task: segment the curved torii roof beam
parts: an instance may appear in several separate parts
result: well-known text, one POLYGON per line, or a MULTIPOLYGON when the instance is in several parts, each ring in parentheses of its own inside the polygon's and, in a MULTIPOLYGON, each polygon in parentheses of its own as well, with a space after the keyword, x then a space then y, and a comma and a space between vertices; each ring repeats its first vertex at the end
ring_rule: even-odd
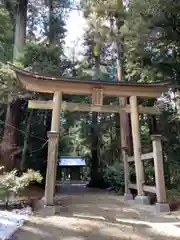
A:
POLYGON ((66 78, 62 77, 58 78, 43 76, 37 74, 32 72, 29 72, 11 65, 11 69, 15 71, 17 77, 24 87, 26 89, 30 91, 40 92, 53 93, 56 91, 60 91, 65 94, 91 95, 94 88, 101 88, 103 91, 103 95, 108 96, 134 96, 154 98, 161 96, 162 93, 167 91, 170 87, 170 82, 158 82, 144 83, 134 82, 120 81, 122 82, 114 81, 108 81, 82 80, 75 78, 66 78))

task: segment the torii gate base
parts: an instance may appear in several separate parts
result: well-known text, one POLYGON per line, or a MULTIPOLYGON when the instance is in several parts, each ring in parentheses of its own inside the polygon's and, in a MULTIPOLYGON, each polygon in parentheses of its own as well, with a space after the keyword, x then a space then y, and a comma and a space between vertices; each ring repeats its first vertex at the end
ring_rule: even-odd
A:
POLYGON ((161 136, 157 135, 152 136, 153 153, 141 154, 141 139, 140 132, 139 113, 153 114, 157 114, 160 112, 152 107, 143 107, 138 106, 137 97, 150 98, 156 98, 158 97, 169 88, 169 83, 142 83, 102 81, 85 81, 77 79, 65 79, 61 78, 59 79, 36 75, 38 74, 27 72, 12 65, 12 69, 16 72, 17 77, 25 88, 30 91, 49 93, 53 93, 54 95, 53 101, 45 102, 39 102, 33 101, 29 102, 29 108, 48 109, 52 109, 52 115, 51 130, 48 134, 48 154, 46 180, 45 193, 44 201, 46 206, 47 214, 54 214, 55 210, 54 205, 55 187, 57 158, 60 127, 60 115, 61 111, 88 111, 118 113, 120 114, 121 140, 121 155, 124 163, 125 179, 125 194, 124 196, 126 200, 132 199, 132 195, 129 193, 131 188, 137 189, 137 197, 135 198, 135 202, 141 204, 149 204, 148 198, 145 196, 145 192, 154 192, 157 196, 157 201, 156 208, 157 212, 169 211, 169 206, 167 203, 164 176, 161 140, 161 136), (154 159, 155 175, 156 187, 148 186, 144 186, 144 173, 143 160, 147 159, 154 159), (127 111, 131 116, 131 123, 133 143, 134 157, 127 157, 126 129, 123 127, 126 122, 127 111), (74 103, 62 102, 62 94, 78 94, 92 97, 92 103, 90 104, 74 103), (128 162, 133 161, 135 162, 136 184, 131 184, 129 180, 128 162), (114 106, 110 105, 103 105, 103 100, 104 96, 119 97, 119 105, 114 106), (130 101, 130 105, 127 104, 127 97, 130 101))
MULTIPOLYGON (((160 135, 153 135, 152 137, 153 153, 149 153, 148 157, 146 153, 146 159, 154 158, 154 162, 156 187, 144 186, 144 169, 142 160, 145 160, 141 152, 140 128, 139 117, 139 110, 136 96, 131 96, 130 98, 132 135, 133 139, 134 157, 130 157, 134 159, 135 163, 136 176, 137 186, 136 186, 138 194, 135 199, 135 203, 140 204, 149 204, 149 200, 145 193, 146 190, 151 192, 152 188, 154 193, 156 193, 157 197, 156 212, 169 212, 169 206, 167 203, 165 186, 163 166, 162 148, 160 135)), ((54 214, 55 210, 54 203, 54 197, 56 173, 57 157, 59 138, 59 119, 62 100, 62 92, 54 92, 54 99, 52 119, 51 130, 48 134, 49 141, 48 142, 48 153, 47 172, 46 176, 45 199, 45 205, 47 208, 47 214, 54 214)), ((129 159, 127 156, 127 152, 125 146, 122 150, 122 158, 124 162, 125 180, 125 199, 127 200, 132 199, 129 189, 131 184, 129 182, 128 163, 129 159)), ((125 134, 123 128, 121 128, 121 140, 122 144, 125 134)), ((100 100, 98 97, 96 100, 100 100)))
POLYGON ((44 206, 43 215, 46 216, 50 216, 55 215, 56 210, 55 205, 54 199, 55 193, 56 172, 57 158, 58 147, 59 139, 59 133, 54 131, 50 131, 49 133, 48 131, 48 157, 46 175, 45 195, 42 200, 44 206))
MULTIPOLYGON (((153 148, 153 153, 141 154, 140 159, 139 159, 141 162, 145 160, 152 159, 154 160, 155 178, 156 186, 145 186, 142 181, 142 185, 143 191, 150 192, 156 194, 157 200, 156 207, 156 211, 157 213, 164 212, 170 212, 169 204, 167 202, 165 185, 164 176, 163 161, 162 148, 161 139, 161 135, 152 135, 151 137, 153 148)), ((136 184, 131 184, 129 180, 129 167, 128 163, 134 161, 134 157, 129 157, 128 159, 127 152, 128 151, 124 151, 125 155, 124 159, 125 159, 124 167, 125 171, 125 192, 124 197, 125 201, 132 200, 133 198, 132 194, 130 193, 130 189, 138 189, 136 184)), ((135 198, 135 203, 140 204, 149 204, 149 199, 147 196, 143 195, 137 195, 135 198)))

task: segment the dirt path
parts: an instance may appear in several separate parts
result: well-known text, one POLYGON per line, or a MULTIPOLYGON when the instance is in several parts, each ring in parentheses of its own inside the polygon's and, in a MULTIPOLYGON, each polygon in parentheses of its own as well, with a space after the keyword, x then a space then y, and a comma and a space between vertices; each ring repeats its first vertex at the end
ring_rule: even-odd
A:
POLYGON ((60 205, 57 209, 57 213, 55 216, 43 218, 37 214, 31 218, 29 222, 18 232, 15 235, 11 240, 86 240, 112 240, 110 239, 119 240, 125 239, 132 240, 159 240, 180 239, 180 220, 168 217, 157 217, 144 210, 140 210, 136 207, 127 204, 123 202, 123 198, 118 196, 101 191, 90 190, 82 187, 73 187, 69 188, 67 187, 61 188, 61 192, 57 198, 60 204, 60 205))

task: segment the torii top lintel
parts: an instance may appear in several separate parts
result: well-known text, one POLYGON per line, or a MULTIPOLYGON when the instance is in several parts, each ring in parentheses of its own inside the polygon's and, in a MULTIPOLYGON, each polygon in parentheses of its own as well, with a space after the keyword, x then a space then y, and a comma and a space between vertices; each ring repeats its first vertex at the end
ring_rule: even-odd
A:
POLYGON ((108 81, 82 80, 75 78, 63 78, 65 77, 58 78, 43 76, 41 76, 35 73, 26 71, 11 65, 11 69, 15 71, 17 77, 25 89, 32 91, 38 92, 53 93, 56 91, 60 91, 65 94, 91 95, 94 88, 103 90, 103 95, 110 96, 134 96, 154 98, 161 96, 162 93, 168 90, 170 86, 170 82, 160 82, 142 83, 122 81, 121 82, 115 81, 108 81))

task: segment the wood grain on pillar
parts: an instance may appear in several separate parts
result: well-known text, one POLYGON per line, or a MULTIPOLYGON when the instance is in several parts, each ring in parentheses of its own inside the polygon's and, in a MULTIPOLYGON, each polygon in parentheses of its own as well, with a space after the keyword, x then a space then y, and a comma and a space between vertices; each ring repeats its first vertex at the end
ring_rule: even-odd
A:
POLYGON ((61 109, 62 97, 62 93, 58 91, 59 92, 55 92, 54 95, 53 102, 52 117, 51 127, 51 131, 60 132, 60 117, 61 109))
POLYGON ((164 172, 163 161, 162 146, 161 139, 161 135, 152 135, 151 138, 153 146, 153 152, 154 164, 155 176, 156 186, 157 202, 160 203, 165 203, 167 202, 165 185, 164 172))
MULTIPOLYGON (((121 155, 124 165, 124 174, 125 190, 125 194, 128 194, 129 192, 128 186, 129 180, 129 166, 127 154, 128 146, 128 141, 127 137, 128 131, 127 125, 128 123, 127 118, 128 116, 126 112, 122 111, 120 113, 120 129, 121 147, 121 155)), ((127 104, 126 98, 122 97, 119 99, 120 110, 122 107, 126 107, 126 102, 127 104)))
POLYGON ((138 195, 143 196, 144 194, 143 188, 144 180, 144 174, 143 163, 141 160, 141 142, 140 131, 139 114, 138 107, 137 96, 132 96, 130 97, 131 115, 131 121, 132 133, 133 141, 134 157, 135 161, 136 179, 137 185, 138 195))
POLYGON ((53 103, 52 116, 51 126, 51 130, 48 134, 48 158, 47 163, 46 178, 45 195, 45 199, 46 205, 53 205, 54 199, 55 190, 56 174, 57 168, 58 148, 59 142, 60 122, 61 105, 62 101, 62 93, 58 91, 54 93, 53 103))
POLYGON ((52 206, 54 203, 54 198, 55 180, 55 173, 54 169, 56 168, 57 156, 57 149, 58 145, 59 133, 55 132, 48 132, 48 157, 46 174, 46 178, 45 193, 45 205, 48 206, 52 206))

